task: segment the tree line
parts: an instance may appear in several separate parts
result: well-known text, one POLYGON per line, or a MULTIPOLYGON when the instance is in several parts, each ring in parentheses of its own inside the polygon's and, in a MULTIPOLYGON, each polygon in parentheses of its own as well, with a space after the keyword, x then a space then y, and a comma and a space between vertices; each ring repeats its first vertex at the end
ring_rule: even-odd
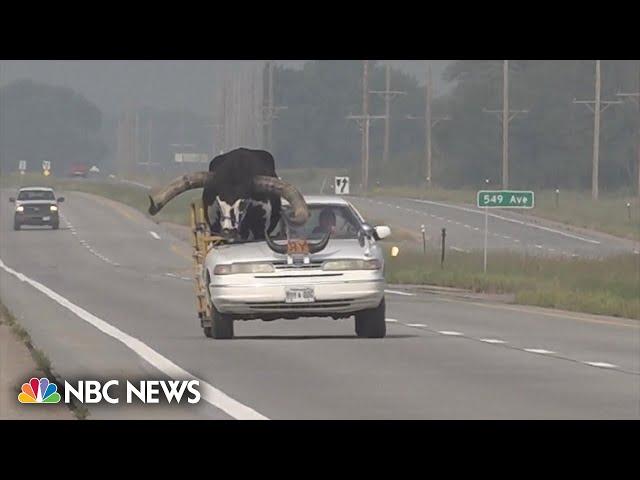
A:
MULTIPOLYGON (((542 188, 586 188, 590 186, 593 137, 593 113, 583 104, 574 104, 573 99, 594 99, 594 60, 536 60, 532 61, 510 61, 510 107, 529 112, 514 119, 510 125, 510 176, 512 185, 542 188)), ((359 177, 361 138, 357 124, 345 117, 362 112, 362 61, 309 61, 300 71, 279 67, 276 72, 276 103, 288 106, 276 121, 274 153, 280 166, 348 167, 355 178, 359 177)), ((462 60, 451 63, 444 72, 444 78, 455 85, 448 93, 434 97, 432 108, 434 116, 447 116, 450 120, 439 123, 433 130, 433 182, 444 187, 478 186, 486 177, 498 184, 501 174, 501 119, 482 110, 502 108, 502 60, 462 60)), ((407 92, 393 101, 391 109, 391 152, 389 165, 382 165, 383 119, 372 122, 370 181, 404 185, 422 185, 425 177, 424 147, 425 137, 423 120, 409 120, 407 116, 424 116, 425 104, 424 87, 417 79, 394 69, 391 78, 392 89, 407 92)), ((637 179, 640 112, 632 102, 609 107, 601 116, 600 161, 600 184, 603 189, 635 188, 637 179)), ((640 88, 640 66, 636 61, 602 61, 602 100, 617 100, 619 92, 637 92, 640 88)), ((384 65, 370 61, 369 85, 371 90, 385 89, 384 65)), ((370 114, 384 114, 382 97, 370 95, 370 114)))

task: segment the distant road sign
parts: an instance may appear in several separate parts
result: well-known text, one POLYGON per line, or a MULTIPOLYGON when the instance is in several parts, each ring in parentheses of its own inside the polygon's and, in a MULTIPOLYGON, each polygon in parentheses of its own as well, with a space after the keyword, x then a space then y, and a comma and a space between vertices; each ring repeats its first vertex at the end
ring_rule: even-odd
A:
POLYGON ((483 208, 522 208, 526 209, 534 207, 534 191, 497 190, 495 191, 479 191, 477 194, 477 206, 483 208))
POLYGON ((21 160, 19 161, 19 165, 18 167, 21 172, 24 172, 26 169, 26 162, 25 160, 21 160))
POLYGON ((340 195, 349 195, 349 191, 350 181, 349 177, 340 177, 336 176, 334 182, 335 194, 340 195))
POLYGON ((51 162, 46 160, 42 162, 42 166, 43 170, 48 171, 51 169, 51 162))
POLYGON ((208 163, 209 159, 209 155, 205 153, 174 153, 174 161, 177 163, 208 163))

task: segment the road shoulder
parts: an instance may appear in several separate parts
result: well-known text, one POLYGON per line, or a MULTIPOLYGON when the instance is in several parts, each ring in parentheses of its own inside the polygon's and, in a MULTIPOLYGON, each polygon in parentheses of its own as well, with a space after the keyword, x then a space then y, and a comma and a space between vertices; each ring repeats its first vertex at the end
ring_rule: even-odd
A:
POLYGON ((0 307, 0 420, 72 420, 76 418, 64 403, 54 404, 22 404, 18 402, 17 397, 21 385, 33 377, 41 378, 47 377, 47 373, 38 365, 25 341, 18 337, 10 324, 4 309, 0 307))

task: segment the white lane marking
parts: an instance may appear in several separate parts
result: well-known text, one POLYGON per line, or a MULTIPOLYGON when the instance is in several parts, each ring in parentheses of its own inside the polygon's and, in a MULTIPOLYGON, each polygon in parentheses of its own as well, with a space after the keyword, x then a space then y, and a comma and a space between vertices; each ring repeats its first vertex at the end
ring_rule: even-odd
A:
POLYGON ((520 243, 520 240, 516 239, 512 240, 516 243, 520 243))
POLYGON ((422 323, 408 323, 407 326, 412 327, 426 327, 426 325, 422 323))
POLYGON ((154 231, 150 231, 148 232, 152 235, 151 236, 158 240, 160 240, 161 239, 159 235, 155 232, 154 231))
POLYGON ((251 408, 230 397, 210 384, 196 377, 136 338, 129 335, 87 311, 40 283, 9 267, 0 258, 0 268, 23 282, 27 283, 99 330, 122 343, 150 364, 171 378, 176 379, 192 379, 199 380, 202 399, 236 419, 245 420, 266 420, 267 418, 251 408))
POLYGON ((473 230, 478 231, 479 231, 479 228, 478 227, 474 227, 473 230))
MULTIPOLYGON (((574 239, 594 244, 599 244, 602 242, 561 231, 535 224, 514 219, 491 213, 488 213, 489 216, 506 221, 544 230, 574 239)), ((451 208, 472 213, 484 215, 484 211, 475 210, 463 207, 425 200, 413 199, 405 199, 411 201, 436 205, 444 207, 451 208)))
POLYGON ((616 365, 604 362, 591 362, 587 361, 585 362, 581 362, 583 363, 594 367, 603 368, 618 368, 616 365))
POLYGON ((189 277, 180 277, 181 280, 189 281, 193 279, 189 277))
POLYGON ((506 239, 511 239, 511 237, 507 235, 503 235, 503 238, 506 239))
POLYGON ((544 247, 541 245, 537 245, 536 243, 535 247, 539 249, 541 249, 544 247))
POLYGON ((524 348, 523 350, 530 353, 543 354, 554 354, 555 352, 543 349, 528 348, 524 348))
POLYGON ((470 251, 468 250, 463 249, 458 247, 452 246, 450 248, 455 251, 463 252, 466 253, 470 253, 470 251))
POLYGON ((398 323, 398 320, 396 319, 391 318, 387 318, 384 320, 388 323, 398 323))
POLYGON ((131 184, 148 190, 152 188, 151 186, 146 185, 139 182, 129 180, 125 179, 120 179, 121 182, 131 184))
POLYGON ((441 331, 437 332, 443 335, 454 336, 462 336, 463 334, 464 333, 453 331, 441 331))
POLYGON ((385 293, 389 293, 398 295, 407 296, 415 296, 415 294, 411 293, 404 292, 400 291, 392 290, 388 290, 384 289, 385 293))
POLYGON ((506 342, 502 340, 497 339, 485 338, 484 338, 479 339, 479 340, 486 343, 495 344, 505 344, 506 342))
POLYGON ((178 275, 177 275, 173 273, 165 273, 165 275, 169 277, 173 277, 178 278, 178 275))

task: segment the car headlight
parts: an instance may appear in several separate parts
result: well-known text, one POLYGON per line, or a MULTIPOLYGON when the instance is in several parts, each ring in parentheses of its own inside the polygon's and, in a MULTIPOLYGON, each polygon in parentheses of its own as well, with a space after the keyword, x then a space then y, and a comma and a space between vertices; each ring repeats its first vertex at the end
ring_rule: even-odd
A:
POLYGON ((239 274, 256 273, 273 273, 275 270, 272 264, 268 263, 234 263, 232 264, 218 264, 214 269, 214 274, 217 275, 239 274))
POLYGON ((50 207, 50 211, 58 211, 58 207, 55 205, 51 205, 50 207))
POLYGON ((370 260, 337 260, 329 261, 325 262, 323 266, 323 270, 333 270, 331 271, 340 270, 377 270, 381 269, 382 265, 379 259, 372 259, 370 260))
POLYGON ((24 211, 24 207, 21 205, 16 207, 16 212, 22 212, 24 211))

